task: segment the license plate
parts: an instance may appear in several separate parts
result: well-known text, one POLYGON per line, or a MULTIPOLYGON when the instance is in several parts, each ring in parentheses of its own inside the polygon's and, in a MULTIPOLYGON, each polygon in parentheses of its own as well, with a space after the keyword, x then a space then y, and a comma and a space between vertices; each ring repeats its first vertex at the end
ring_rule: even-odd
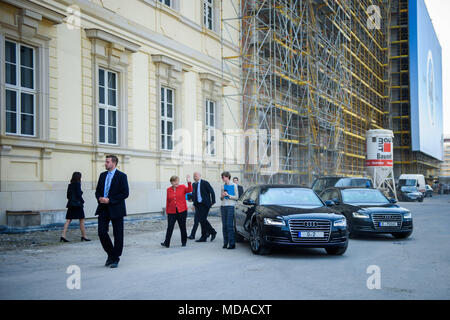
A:
POLYGON ((310 231, 306 231, 302 232, 299 232, 298 235, 301 238, 319 238, 324 237, 324 232, 310 231))
POLYGON ((396 227, 398 226, 397 222, 379 222, 379 226, 382 227, 396 227))

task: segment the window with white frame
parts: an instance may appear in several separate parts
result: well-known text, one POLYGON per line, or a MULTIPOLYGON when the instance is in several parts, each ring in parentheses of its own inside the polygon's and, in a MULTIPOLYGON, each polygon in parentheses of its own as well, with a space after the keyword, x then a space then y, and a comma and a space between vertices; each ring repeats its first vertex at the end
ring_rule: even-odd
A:
POLYGON ((212 156, 216 154, 215 145, 215 138, 216 116, 216 112, 215 103, 214 101, 206 100, 206 104, 205 109, 206 113, 205 115, 206 117, 205 121, 206 133, 206 137, 207 141, 206 142, 207 154, 212 156))
POLYGON ((99 68, 98 73, 98 78, 99 112, 98 116, 99 132, 99 142, 107 144, 117 144, 117 133, 118 115, 117 73, 105 69, 99 68))
POLYGON ((5 40, 5 104, 6 133, 27 136, 36 136, 36 100, 35 49, 29 46, 9 40, 5 40))
POLYGON ((161 150, 173 150, 173 139, 174 117, 174 90, 165 87, 161 87, 161 95, 160 99, 161 109, 161 125, 160 129, 161 137, 161 150))
POLYGON ((214 15, 213 17, 214 11, 214 0, 203 0, 203 18, 204 26, 211 30, 214 30, 214 15))
POLYGON ((170 7, 171 7, 172 3, 171 4, 171 0, 159 0, 159 2, 164 4, 170 7))

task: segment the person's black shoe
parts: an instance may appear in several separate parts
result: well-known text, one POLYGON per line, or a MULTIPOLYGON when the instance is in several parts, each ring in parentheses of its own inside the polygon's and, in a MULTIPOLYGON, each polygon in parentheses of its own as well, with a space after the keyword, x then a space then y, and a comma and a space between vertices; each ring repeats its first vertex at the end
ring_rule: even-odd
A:
POLYGON ((222 248, 225 249, 227 249, 227 244, 224 244, 222 248))
POLYGON ((113 259, 108 257, 107 261, 106 259, 105 267, 109 267, 113 262, 114 260, 113 259))
POLYGON ((186 243, 184 243, 183 242, 182 247, 186 247, 186 243))
POLYGON ((119 263, 119 262, 120 261, 116 260, 114 261, 110 264, 110 268, 117 268, 119 263))
POLYGON ((160 244, 165 247, 169 248, 169 245, 168 245, 163 242, 160 244))
POLYGON ((83 237, 81 237, 81 241, 92 241, 90 239, 83 237))
POLYGON ((195 236, 191 235, 188 237, 188 239, 193 240, 195 239, 195 236))
POLYGON ((235 249, 235 245, 229 245, 227 249, 235 249))
POLYGON ((211 241, 210 239, 211 242, 216 238, 217 232, 213 233, 211 235, 211 241))
POLYGON ((63 237, 60 237, 60 242, 70 242, 70 241, 63 237))
POLYGON ((197 242, 206 242, 206 238, 201 238, 197 240, 195 241, 197 242))

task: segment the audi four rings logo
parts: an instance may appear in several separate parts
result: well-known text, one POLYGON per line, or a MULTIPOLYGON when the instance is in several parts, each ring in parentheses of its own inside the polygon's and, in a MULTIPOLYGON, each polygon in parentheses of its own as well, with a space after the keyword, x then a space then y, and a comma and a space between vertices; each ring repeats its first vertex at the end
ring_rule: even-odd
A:
POLYGON ((386 216, 382 216, 382 219, 394 219, 395 217, 396 216, 384 215, 386 216))
POLYGON ((318 225, 319 224, 315 221, 307 221, 306 223, 305 221, 305 226, 308 227, 317 227, 318 225))

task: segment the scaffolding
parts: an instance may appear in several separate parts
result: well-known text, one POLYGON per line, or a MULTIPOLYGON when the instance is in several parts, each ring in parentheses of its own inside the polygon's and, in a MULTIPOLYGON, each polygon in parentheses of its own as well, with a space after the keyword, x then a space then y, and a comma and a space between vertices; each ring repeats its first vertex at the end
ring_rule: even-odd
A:
MULTIPOLYGON (((284 183, 309 185, 316 175, 336 175, 359 176, 365 175, 365 132, 370 129, 382 128, 385 123, 385 113, 388 108, 388 52, 385 20, 389 15, 389 0, 241 0, 235 8, 240 32, 240 55, 232 57, 223 56, 223 67, 232 64, 240 67, 240 102, 242 106, 243 129, 247 132, 252 131, 265 139, 258 139, 256 147, 248 141, 245 146, 244 180, 248 183, 284 183), (367 11, 369 6, 377 7, 378 27, 371 28, 367 21, 374 18, 367 11), (251 159, 256 153, 259 161, 255 163, 251 159)), ((223 30, 227 30, 232 19, 222 19, 223 30)))

